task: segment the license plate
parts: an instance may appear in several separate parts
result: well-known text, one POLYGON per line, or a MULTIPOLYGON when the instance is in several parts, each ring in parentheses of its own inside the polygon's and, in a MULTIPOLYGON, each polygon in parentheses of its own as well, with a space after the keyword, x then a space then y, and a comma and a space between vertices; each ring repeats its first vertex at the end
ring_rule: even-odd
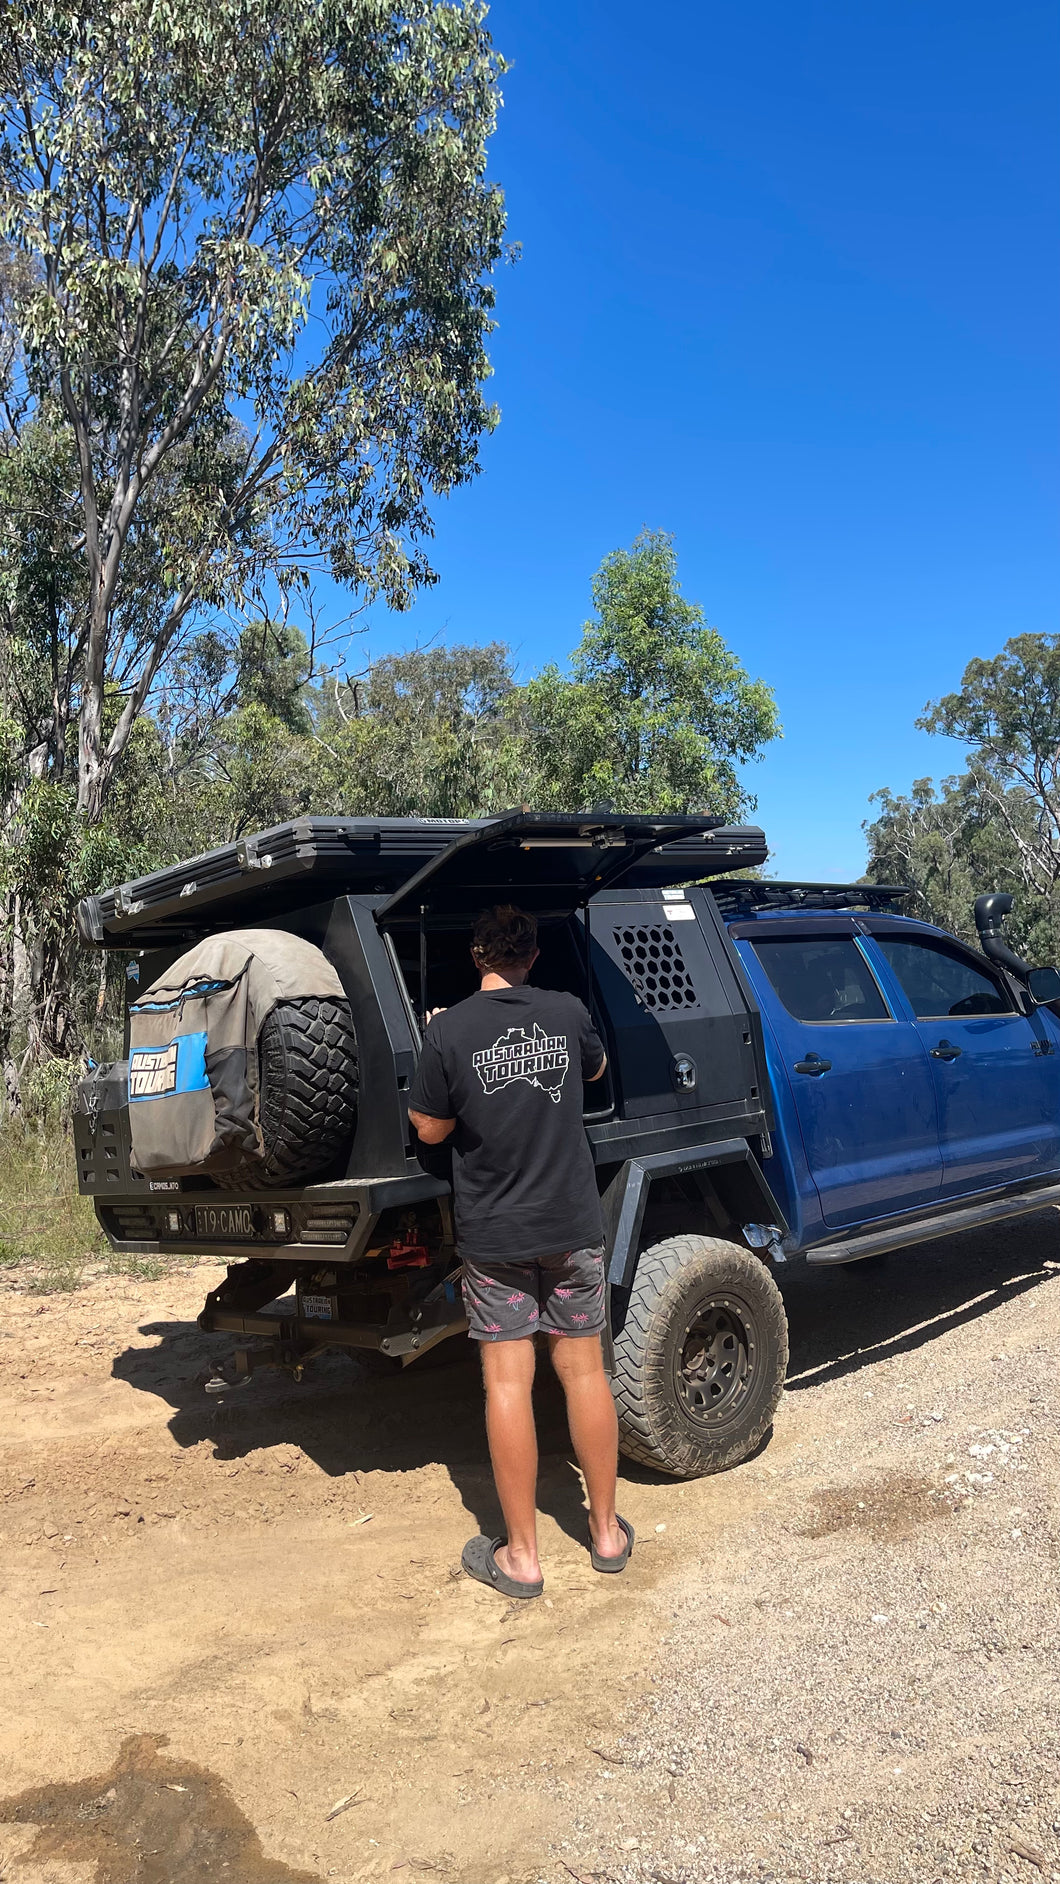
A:
POLYGON ((195 1230, 198 1237, 214 1240, 242 1240, 254 1238, 257 1234, 253 1209, 248 1206, 195 1206, 195 1230))
POLYGON ((329 1320, 334 1319, 332 1300, 327 1295, 311 1294, 304 1294, 299 1298, 302 1317, 329 1320))

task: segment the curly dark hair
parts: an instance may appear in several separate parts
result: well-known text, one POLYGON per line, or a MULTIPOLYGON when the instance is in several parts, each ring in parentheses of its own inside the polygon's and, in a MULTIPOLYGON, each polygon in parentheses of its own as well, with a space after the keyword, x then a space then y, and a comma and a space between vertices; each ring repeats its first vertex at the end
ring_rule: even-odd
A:
POLYGON ((481 969, 503 972, 506 968, 523 967, 534 955, 537 948, 537 922, 534 916, 512 905, 496 905, 480 913, 474 924, 472 935, 472 953, 481 969))

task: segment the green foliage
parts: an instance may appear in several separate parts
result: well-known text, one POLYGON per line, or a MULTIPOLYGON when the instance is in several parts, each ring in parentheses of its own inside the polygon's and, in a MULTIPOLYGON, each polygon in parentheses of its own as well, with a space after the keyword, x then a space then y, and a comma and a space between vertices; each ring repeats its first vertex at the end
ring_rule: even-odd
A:
POLYGON ((554 667, 547 668, 522 691, 532 783, 527 794, 540 808, 569 808, 607 802, 626 812, 706 811, 733 818, 752 803, 738 782, 737 764, 752 757, 780 732, 774 697, 764 682, 752 681, 698 606, 686 601, 679 590, 673 541, 665 534, 649 532, 606 558, 592 585, 597 617, 586 624, 567 679, 554 667))
POLYGON ((872 881, 906 881, 915 888, 915 911, 974 942, 973 902, 983 890, 1012 890, 1017 901, 1005 928, 1014 947, 1030 959, 1044 963, 1060 959, 1060 636, 1022 635, 1010 639, 997 657, 973 660, 965 669, 960 689, 928 707, 918 723, 925 730, 961 740, 969 747, 969 771, 935 785, 927 779, 917 781, 907 797, 884 791, 875 794, 880 815, 866 828, 870 847, 869 876, 872 881))
POLYGON ((357 814, 435 817, 479 816, 509 803, 522 760, 522 738, 511 717, 515 692, 510 651, 498 642, 484 646, 433 647, 385 657, 372 664, 363 682, 348 683, 320 696, 312 755, 314 808, 357 814))
POLYGON ((0 1271, 8 1285, 36 1295, 75 1290, 87 1274, 124 1275, 152 1281, 173 1270, 173 1263, 111 1251, 96 1221, 91 1198, 80 1196, 74 1187, 69 1137, 54 1120, 28 1132, 15 1123, 0 1129, 0 1271))
POLYGON ((84 1063, 79 1055, 67 1058, 52 1057, 35 1067, 23 1091, 23 1102, 28 1113, 44 1132, 65 1130, 69 1128, 77 1085, 84 1072, 84 1063))
POLYGON ((173 667, 164 717, 142 721, 113 804, 119 823, 141 821, 174 859, 300 814, 475 817, 522 802, 570 810, 608 797, 625 809, 679 810, 704 806, 730 817, 746 806, 736 769, 777 727, 772 695, 749 679, 718 635, 676 590, 674 553, 667 538, 648 538, 606 560, 594 586, 600 615, 586 630, 568 679, 552 667, 520 686, 504 644, 431 646, 379 658, 359 678, 297 684, 306 664, 304 644, 290 631, 266 621, 243 640, 244 661, 234 670, 221 645, 205 635, 173 667))
POLYGON ((87 1261, 105 1262, 107 1247, 96 1222, 91 1200, 79 1196, 74 1189, 68 1137, 54 1129, 26 1133, 16 1124, 0 1129, 0 1268, 32 1294, 77 1288, 87 1261))
POLYGON ((54 426, 75 470, 51 514, 84 588, 59 718, 78 718, 80 809, 95 821, 133 728, 169 658, 198 617, 230 618, 237 636, 249 602, 326 564, 337 579, 401 608, 433 574, 423 547, 431 532, 430 500, 474 475, 479 439, 497 417, 483 395, 493 296, 489 277, 503 251, 504 203, 484 172, 503 65, 492 49, 478 0, 174 0, 10 0, 0 14, 0 241, 20 273, 17 293, 4 289, 5 332, 18 334, 0 370, 19 385, 23 418, 54 426), (104 738, 103 701, 110 684, 123 691, 123 708, 104 738))
MULTIPOLYGON (((73 909, 85 891, 304 808, 317 746, 306 685, 314 659, 293 615, 313 616, 311 585, 316 568, 400 609, 433 574, 426 557, 431 501, 474 475, 479 439, 497 417, 484 396, 494 268, 503 251, 504 202, 485 174, 501 71, 477 0, 107 0, 12 0, 0 10, 0 553, 0 1053, 6 1092, 15 1092, 21 1062, 70 1057, 88 1025, 75 955, 73 909)), ((106 1013, 106 979, 96 988, 96 1016, 106 1013)))
POLYGON ((69 431, 51 402, 43 403, 39 417, 24 426, 21 432, 0 442, 0 683, 7 727, 6 754, 1 785, 6 801, 24 769, 61 778, 66 769, 70 703, 63 697, 74 677, 66 672, 73 661, 87 599, 87 580, 83 558, 77 551, 77 517, 71 494, 77 480, 76 460, 69 431))
POLYGON ((160 408, 144 414, 154 461, 191 428, 224 426, 213 395, 249 401, 271 437, 264 475, 278 467, 296 524, 356 580, 377 583, 396 600, 421 573, 402 554, 395 531, 430 527, 422 505, 426 485, 447 490, 472 470, 477 436, 492 417, 481 398, 491 293, 484 280, 502 252, 503 203, 483 174, 501 68, 474 0, 397 7, 382 0, 182 0, 10 1, 0 33, 0 75, 4 83, 3 234, 40 268, 21 321, 37 383, 72 379, 74 399, 129 423, 131 378, 160 408), (312 311, 327 327, 323 359, 302 371, 292 358, 312 311))
POLYGON ((75 798, 70 790, 44 779, 31 779, 20 799, 16 842, 5 844, 0 852, 3 886, 39 910, 38 936, 46 942, 71 929, 78 900, 91 890, 123 877, 137 861, 137 851, 149 855, 149 847, 137 843, 132 833, 120 833, 108 825, 86 827, 77 817, 75 798))
POLYGON ((304 634, 297 628, 267 616, 263 620, 251 624, 241 632, 236 653, 233 693, 233 703, 245 707, 256 706, 293 733, 307 734, 311 729, 311 717, 303 691, 312 671, 312 660, 304 634))
MULTIPOLYGON (((975 774, 944 779, 938 787, 929 779, 916 780, 908 796, 880 790, 872 799, 880 808, 876 819, 866 826, 869 848, 868 879, 873 882, 906 883, 915 891, 902 912, 933 922, 977 946, 973 912, 974 898, 984 890, 1011 890, 1016 898, 1011 917, 1006 922, 1006 934, 1017 951, 1040 963, 1060 959, 1060 898, 1044 898, 1028 890, 1006 828, 985 796, 975 774)), ((1007 808, 1010 821, 1021 822, 1031 834, 1035 825, 1031 808, 1013 794, 1007 808)))
POLYGON ((965 670, 960 690, 929 707, 918 723, 926 730, 962 740, 971 748, 971 769, 979 791, 1003 824, 1024 883, 1038 895, 1048 896, 1060 880, 1060 635, 1027 634, 1012 638, 994 659, 972 661, 965 670))
POLYGON ((0 939, 8 966, 0 1026, 8 1051, 12 1026, 17 1024, 28 1044, 27 1064, 68 1061, 79 1050, 83 1034, 75 1015, 77 982, 84 997, 90 979, 98 980, 100 967, 77 953, 76 909, 82 896, 134 874, 155 862, 154 850, 138 825, 122 830, 112 820, 89 826, 78 816, 74 786, 31 777, 18 799, 16 811, 0 841, 0 939), (27 965, 21 1013, 16 1012, 10 972, 11 951, 17 941, 27 965))

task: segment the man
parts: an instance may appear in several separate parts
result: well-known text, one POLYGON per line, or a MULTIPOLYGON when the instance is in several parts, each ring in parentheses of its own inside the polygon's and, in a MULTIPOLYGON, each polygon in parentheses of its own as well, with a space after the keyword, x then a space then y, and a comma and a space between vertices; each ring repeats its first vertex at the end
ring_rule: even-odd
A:
POLYGON ((547 1333, 553 1364, 564 1388, 571 1436, 588 1494, 590 1547, 594 1568, 611 1574, 623 1570, 633 1547, 633 1528, 615 1512, 618 1423, 600 1346, 604 1322, 603 1227, 593 1163, 582 1120, 582 1081, 602 1078, 607 1060, 586 1008, 575 996, 526 986, 538 953, 535 919, 517 908, 500 905, 481 914, 474 927, 471 954, 482 981, 479 993, 431 1017, 410 1099, 409 1117, 422 1143, 437 1146, 453 1134, 456 1225, 469 1332, 482 1346, 487 1430, 496 1485, 507 1528, 506 1539, 473 1538, 461 1559, 469 1574, 508 1597, 533 1598, 543 1591, 536 1532, 537 1443, 532 1401, 536 1333, 547 1333))

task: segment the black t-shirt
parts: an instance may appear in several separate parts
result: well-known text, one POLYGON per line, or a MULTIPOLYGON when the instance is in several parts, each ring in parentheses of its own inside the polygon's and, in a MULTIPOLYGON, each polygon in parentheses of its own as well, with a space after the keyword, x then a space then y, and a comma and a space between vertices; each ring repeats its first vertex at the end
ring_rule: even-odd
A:
POLYGON ((458 1122, 453 1136, 456 1227, 461 1254, 481 1263, 517 1261, 603 1243, 603 1227, 592 1156, 584 1130, 582 1081, 599 1073, 605 1054, 586 1008, 574 995, 524 986, 479 992, 438 1016, 428 1027, 409 1101, 410 1110, 458 1122))

